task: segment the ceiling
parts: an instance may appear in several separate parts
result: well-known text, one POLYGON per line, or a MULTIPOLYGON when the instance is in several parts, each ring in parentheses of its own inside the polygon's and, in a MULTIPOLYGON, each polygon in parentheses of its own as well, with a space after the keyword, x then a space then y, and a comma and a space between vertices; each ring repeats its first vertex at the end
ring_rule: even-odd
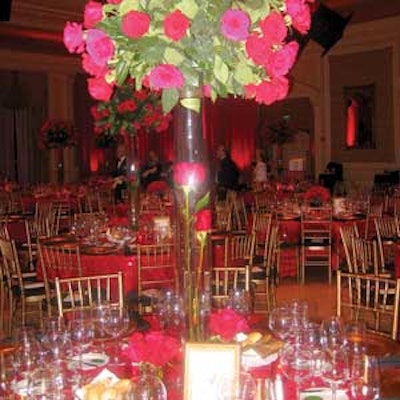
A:
MULTIPOLYGON (((65 53, 66 49, 62 45, 62 32, 66 21, 82 21, 84 6, 89 0, 12 0, 11 15, 10 21, 0 23, 0 46, 36 52, 65 53)), ((352 24, 358 23, 400 14, 400 0, 314 0, 323 4, 345 17, 352 15, 350 22, 352 24)))

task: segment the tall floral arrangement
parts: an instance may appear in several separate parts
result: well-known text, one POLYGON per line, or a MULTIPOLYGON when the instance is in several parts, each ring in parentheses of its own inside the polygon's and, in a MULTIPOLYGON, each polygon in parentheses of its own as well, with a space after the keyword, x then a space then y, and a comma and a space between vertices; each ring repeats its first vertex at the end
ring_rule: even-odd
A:
POLYGON ((173 177, 178 196, 181 195, 182 199, 181 211, 183 217, 183 221, 177 221, 177 223, 183 222, 183 266, 188 282, 185 282, 185 295, 188 325, 188 335, 191 340, 200 338, 200 294, 202 287, 202 278, 204 270, 204 259, 207 240, 207 236, 211 229, 211 211, 208 207, 209 203, 209 193, 206 194, 193 204, 193 197, 197 189, 203 185, 207 176, 207 172, 203 163, 180 162, 174 166, 173 177), (196 258, 194 252, 194 248, 198 248, 197 263, 193 262, 196 258))
POLYGON ((77 144, 77 131, 71 122, 59 119, 49 119, 44 122, 41 128, 39 134, 38 143, 40 148, 45 148, 49 149, 54 148, 61 148, 66 147, 73 146, 77 144))
POLYGON ((114 93, 108 101, 100 101, 91 107, 91 113, 94 119, 95 131, 96 137, 109 137, 121 135, 135 135, 140 129, 151 130, 161 132, 168 128, 171 118, 170 114, 164 115, 162 110, 160 96, 157 92, 153 92, 146 88, 136 91, 135 85, 132 80, 128 80, 120 86, 116 87, 114 93))
POLYGON ((179 100, 179 91, 184 87, 191 86, 202 78, 205 93, 213 99, 231 94, 255 99, 259 103, 270 104, 286 97, 290 86, 287 75, 294 64, 299 50, 299 44, 291 38, 293 32, 307 34, 311 22, 310 5, 315 0, 171 0, 167 1, 159 0, 150 1, 140 0, 107 0, 106 4, 91 0, 86 4, 82 23, 67 22, 64 31, 64 42, 69 52, 81 54, 83 69, 92 76, 88 79, 89 92, 96 100, 107 101, 111 98, 115 85, 121 85, 129 76, 134 78, 137 90, 143 86, 162 91, 162 104, 165 112, 170 111, 179 100))

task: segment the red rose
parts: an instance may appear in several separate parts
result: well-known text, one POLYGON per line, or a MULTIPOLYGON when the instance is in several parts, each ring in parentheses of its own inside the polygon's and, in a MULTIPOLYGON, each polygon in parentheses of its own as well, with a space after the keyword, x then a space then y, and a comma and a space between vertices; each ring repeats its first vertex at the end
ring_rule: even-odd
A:
POLYGON ((104 77, 106 75, 107 71, 108 70, 106 65, 99 65, 93 62, 93 61, 90 55, 86 53, 82 53, 82 66, 85 71, 91 75, 99 77, 102 76, 104 77))
POLYGON ((173 173, 173 177, 176 184, 180 186, 190 186, 202 184, 206 178, 206 170, 205 166, 201 163, 195 162, 180 162, 174 166, 173 173))
POLYGON ((102 4, 99 3, 95 1, 90 1, 86 4, 84 12, 84 24, 85 28, 94 28, 98 22, 99 22, 103 19, 103 15, 102 4))
POLYGON ((92 78, 88 78, 88 89, 91 96, 96 100, 105 101, 109 101, 112 95, 113 91, 113 86, 107 83, 104 78, 100 77, 96 77, 92 78))
POLYGON ((250 329, 248 324, 245 318, 233 310, 228 308, 210 314, 209 328, 210 332, 215 335, 219 335, 224 341, 230 341, 234 338, 236 334, 248 332, 250 329))
POLYGON ((128 37, 134 39, 141 37, 148 32, 150 24, 151 18, 147 13, 136 11, 131 11, 124 15, 121 24, 121 29, 124 34, 128 37))
POLYGON ((277 77, 279 78, 274 78, 270 81, 265 81, 263 82, 255 88, 255 97, 257 102, 265 104, 270 105, 276 101, 283 99, 287 94, 289 87, 288 80, 284 77, 277 77))
POLYGON ((70 53, 82 53, 84 50, 84 45, 82 31, 82 25, 74 22, 67 22, 64 29, 63 36, 63 40, 65 45, 67 49, 70 53))
POLYGON ((195 222, 194 226, 196 231, 210 231, 211 229, 212 214, 210 209, 203 209, 199 211, 198 211, 195 216, 195 222))
POLYGON ((256 34, 252 34, 247 38, 246 45, 246 51, 248 55, 256 64, 261 65, 265 64, 269 55, 272 51, 272 44, 268 37, 261 37, 256 34))
POLYGON ((121 3, 123 1, 121 0, 107 0, 107 3, 112 4, 116 4, 116 5, 121 3))
POLYGON ((165 19, 163 24, 164 26, 164 32, 167 37, 174 41, 178 41, 185 36, 188 29, 190 25, 190 21, 188 17, 179 10, 175 10, 175 11, 169 14, 165 19))
POLYGON ((185 80, 183 75, 181 71, 175 66, 170 64, 161 64, 153 69, 149 74, 149 78, 150 84, 153 89, 165 89, 172 88, 181 89, 184 85, 185 80))
POLYGON ((281 13, 277 12, 273 12, 267 16, 264 20, 260 21, 259 26, 263 33, 264 37, 268 37, 271 43, 276 44, 281 44, 285 39, 287 35, 287 28, 283 17, 281 13))
POLYGON ((311 24, 311 14, 309 6, 305 2, 304 0, 287 0, 286 3, 287 9, 287 13, 291 16, 293 26, 297 29, 300 33, 305 34, 309 31, 311 24))
POLYGON ((105 65, 108 61, 114 54, 114 45, 112 41, 108 35, 103 31, 99 29, 88 29, 87 32, 86 46, 88 54, 90 55, 94 63, 101 66, 105 65))
POLYGON ((294 64, 296 59, 299 47, 298 43, 292 40, 291 42, 282 47, 279 51, 273 52, 268 57, 266 65, 266 69, 269 75, 273 77, 283 76, 287 74, 294 64))
POLYGON ((145 362, 162 367, 175 360, 179 360, 181 355, 181 345, 178 339, 167 335, 160 331, 151 331, 147 333, 135 332, 129 340, 128 348, 124 352, 132 362, 145 362))
POLYGON ((228 9, 224 13, 221 18, 221 24, 220 29, 223 36, 230 40, 237 41, 241 41, 246 40, 249 34, 250 18, 246 12, 240 10, 228 9))

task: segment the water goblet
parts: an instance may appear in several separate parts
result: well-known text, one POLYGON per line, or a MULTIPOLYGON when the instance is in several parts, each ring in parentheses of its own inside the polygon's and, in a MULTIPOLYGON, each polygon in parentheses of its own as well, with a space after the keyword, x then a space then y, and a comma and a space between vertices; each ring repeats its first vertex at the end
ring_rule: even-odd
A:
POLYGON ((283 374, 290 380, 295 382, 296 388, 296 399, 300 399, 300 385, 303 381, 311 376, 313 372, 313 355, 311 351, 305 349, 302 345, 298 344, 289 344, 284 347, 281 351, 280 358, 280 362, 283 374))
POLYGON ((289 337, 291 333, 291 329, 293 324, 293 316, 291 312, 288 307, 283 306, 281 307, 274 308, 270 314, 269 319, 269 327, 275 336, 276 335, 280 340, 286 341, 289 337))
POLYGON ((349 378, 349 357, 347 353, 344 349, 336 349, 325 352, 322 367, 322 378, 330 385, 332 392, 332 400, 336 400, 337 389, 340 384, 344 384, 349 378))
POLYGON ((343 323, 340 317, 330 317, 322 322, 321 327, 321 341, 325 348, 329 351, 336 351, 343 347, 346 343, 345 331, 343 323))
POLYGON ((68 328, 73 350, 76 351, 79 357, 79 364, 82 368, 82 356, 84 352, 92 343, 94 336, 94 325, 89 313, 83 311, 82 313, 80 312, 76 313, 70 321, 69 320, 68 328))
POLYGON ((128 309, 125 307, 123 307, 112 305, 105 310, 104 319, 104 331, 112 337, 113 342, 114 346, 113 356, 110 361, 117 364, 120 362, 118 355, 119 345, 117 339, 129 330, 130 326, 130 321, 128 309))
POLYGON ((378 400, 380 397, 380 375, 378 358, 364 354, 358 354, 352 357, 350 368, 350 391, 353 397, 359 400, 378 400))

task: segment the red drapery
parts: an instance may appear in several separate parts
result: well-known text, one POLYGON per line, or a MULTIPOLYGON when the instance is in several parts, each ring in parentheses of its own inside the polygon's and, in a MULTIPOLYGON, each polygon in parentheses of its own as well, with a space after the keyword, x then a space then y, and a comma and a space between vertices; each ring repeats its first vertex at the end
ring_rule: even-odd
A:
MULTIPOLYGON (((206 98, 204 110, 204 133, 207 147, 210 154, 210 162, 215 159, 214 150, 220 144, 225 145, 230 151, 232 157, 242 171, 249 170, 255 151, 255 129, 257 125, 258 106, 254 101, 237 98, 218 99, 214 104, 206 98)), ((110 156, 104 150, 95 148, 90 106, 94 103, 88 98, 88 94, 82 96, 82 91, 87 93, 86 82, 82 82, 84 76, 79 76, 75 85, 76 92, 74 98, 77 119, 76 123, 82 135, 80 143, 81 147, 81 170, 85 176, 87 173, 97 174, 108 171, 104 165, 107 161, 112 164, 112 160, 107 160, 110 156)), ((173 122, 167 131, 161 133, 151 132, 140 132, 137 139, 139 159, 140 163, 145 163, 149 150, 155 150, 158 154, 161 162, 172 161, 174 152, 173 127, 173 122)))

